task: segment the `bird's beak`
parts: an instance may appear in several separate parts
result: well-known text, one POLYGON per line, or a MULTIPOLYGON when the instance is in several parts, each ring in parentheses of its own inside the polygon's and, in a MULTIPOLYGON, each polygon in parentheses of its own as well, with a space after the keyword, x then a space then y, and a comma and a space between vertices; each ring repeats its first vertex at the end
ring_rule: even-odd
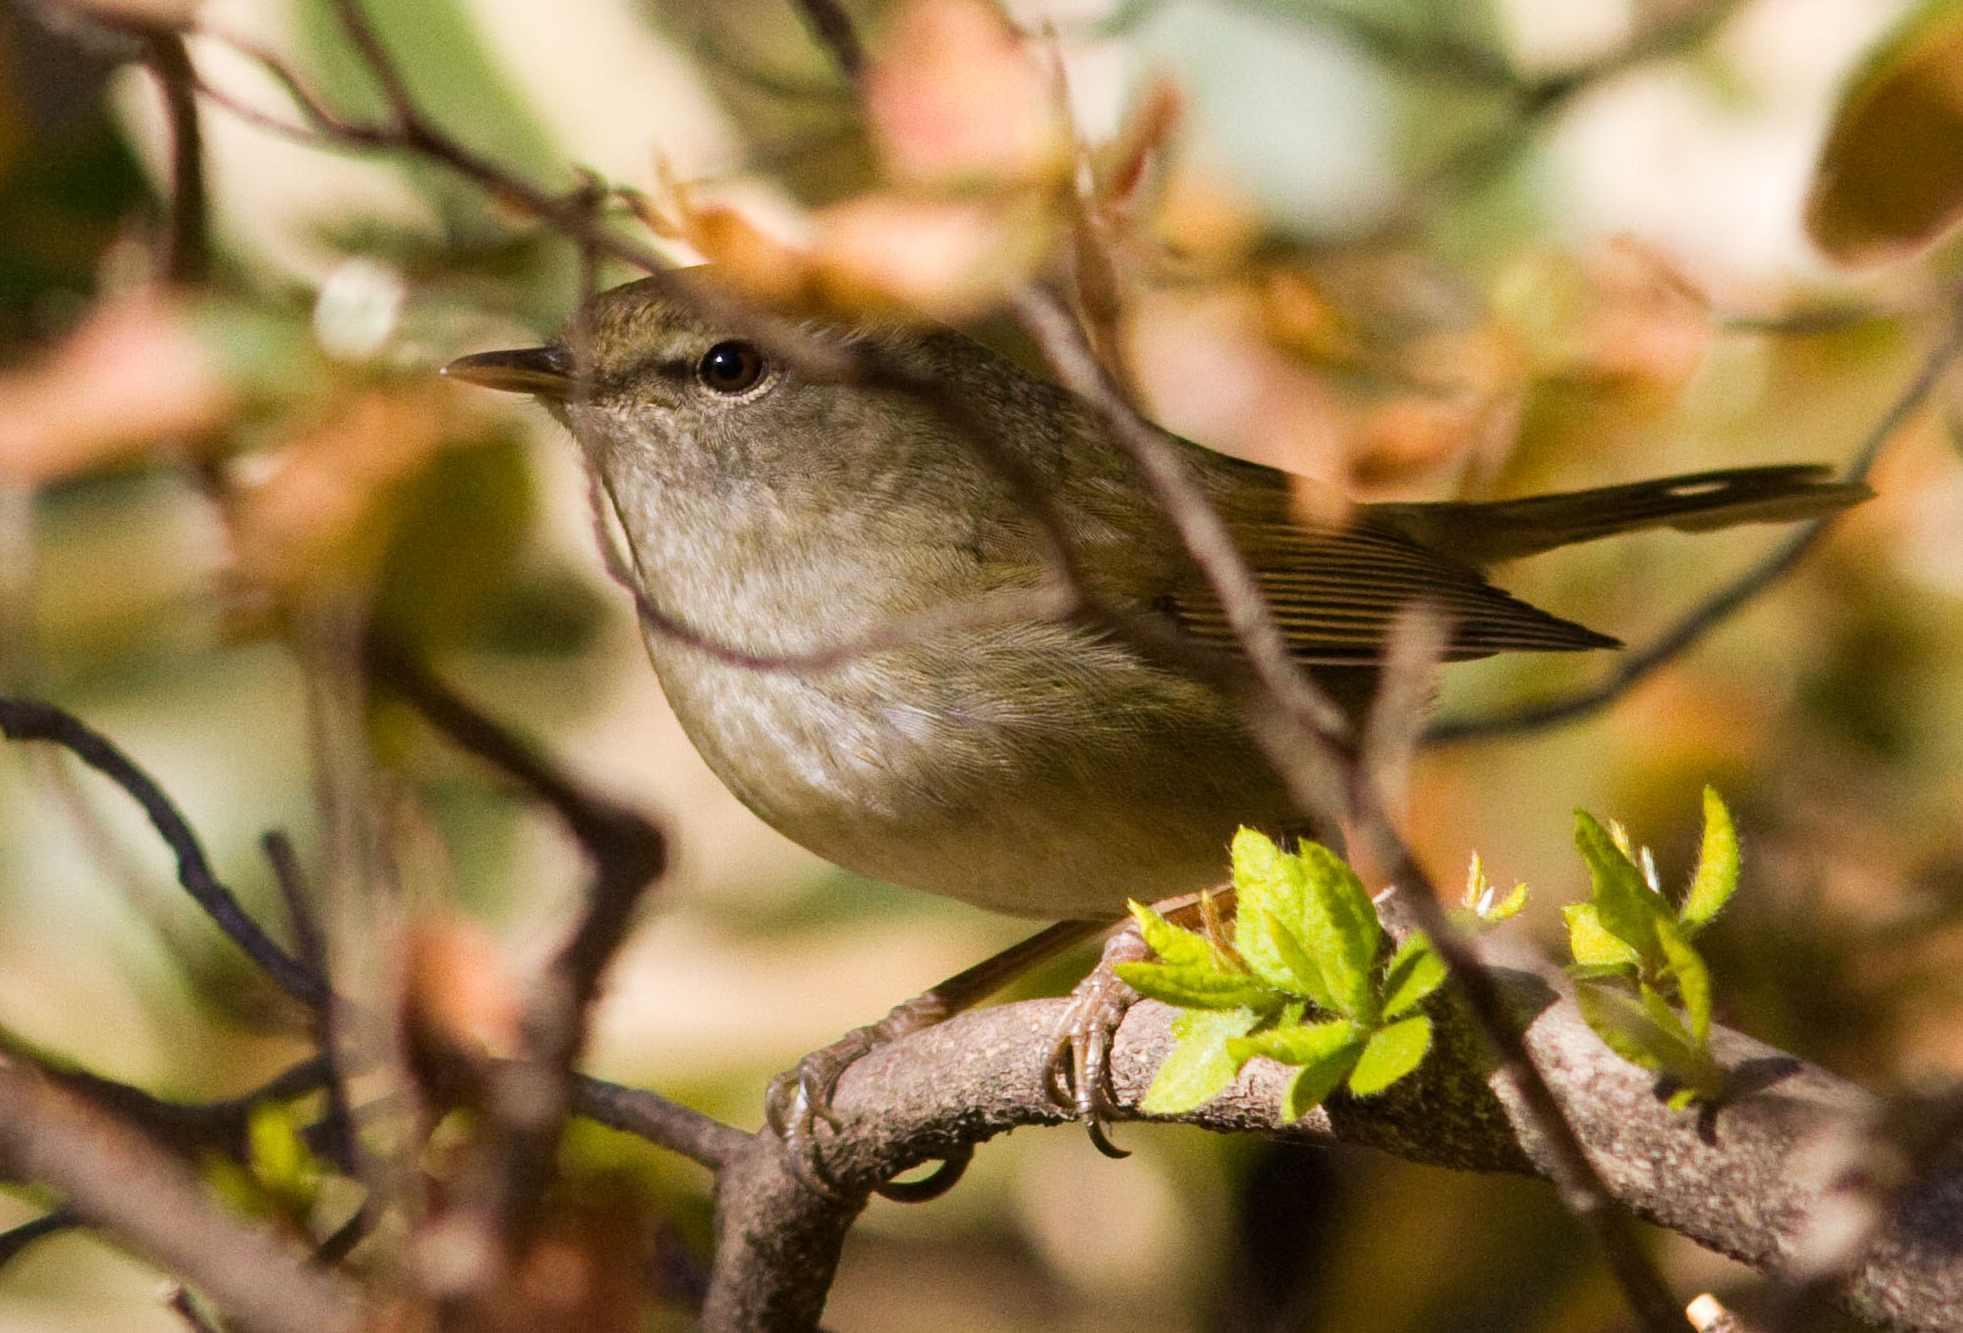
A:
POLYGON ((528 394, 554 401, 562 401, 571 395, 574 381, 571 353, 563 347, 539 347, 482 352, 457 358, 440 369, 443 375, 475 385, 502 391, 528 394))

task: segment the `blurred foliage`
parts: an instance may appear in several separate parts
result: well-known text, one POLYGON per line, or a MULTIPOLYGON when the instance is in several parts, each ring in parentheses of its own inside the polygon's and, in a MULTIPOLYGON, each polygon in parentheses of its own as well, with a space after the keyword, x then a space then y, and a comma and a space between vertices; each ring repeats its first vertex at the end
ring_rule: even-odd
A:
MULTIPOLYGON (((1913 369, 1957 281, 1957 6, 1534 0, 1166 0, 1012 8, 1024 44, 955 3, 857 5, 883 86, 869 123, 786 3, 574 3, 512 23, 506 6, 374 0, 367 6, 420 104, 465 143, 553 191, 622 138, 646 215, 807 303, 973 313, 1004 283, 1069 254, 1083 313, 1165 423, 1207 444, 1344 481, 1365 497, 1516 494, 1702 467, 1848 457, 1913 369), (1070 121, 1092 144, 1078 162, 1050 97, 1049 21, 1070 74, 1070 121), (973 137, 936 131, 944 110, 999 109, 973 137), (1849 277, 1802 248, 1802 218, 1828 254, 1875 265, 1849 277)), ((206 110, 213 191, 232 208, 208 289, 149 300, 142 287, 165 206, 152 95, 105 56, 9 7, 0 16, 0 678, 76 708, 156 770, 260 918, 286 929, 255 838, 288 826, 315 870, 346 985, 387 993, 402 918, 467 910, 522 964, 556 941, 581 870, 555 829, 394 707, 349 715, 337 626, 373 614, 607 789, 665 812, 683 866, 615 974, 594 1063, 750 1124, 766 1074, 1012 938, 1019 926, 815 868, 734 808, 658 710, 628 611, 597 572, 577 469, 539 414, 450 392, 430 372, 451 354, 546 336, 578 297, 573 248, 426 162, 291 148, 206 110), (327 794, 377 811, 366 875, 350 872, 327 794), (295 223, 265 205, 276 196, 313 201, 295 223)), ((1434 752, 1420 759, 1408 827, 1428 865, 1461 866, 1476 844, 1499 882, 1540 886, 1515 928, 1559 936, 1555 904, 1582 896, 1565 811, 1613 808, 1652 834, 1660 880, 1698 864, 1699 827, 1682 794, 1713 782, 1732 794, 1753 888, 1697 938, 1716 1018, 1886 1089, 1963 1070, 1963 476, 1938 412, 1902 430, 1874 478, 1878 493, 1800 572, 1603 717, 1548 735, 1434 752)), ((963 1188, 926 1209, 872 1208, 833 1304, 841 1328, 1596 1329, 1621 1317, 1614 1292, 1543 1188, 1129 1127, 1121 1165, 1067 1135, 1022 1134, 984 1149, 963 1188)), ((121 798, 41 757, 8 754, 0 779, 0 1027, 171 1095, 236 1093, 291 1057, 290 1013, 169 887, 169 868, 121 798)), ((646 1249, 625 1264, 675 1308, 700 1281, 708 1204, 696 1169, 589 1126, 567 1148, 581 1182, 559 1217, 574 1249, 617 1231, 646 1249)), ((1771 537, 1633 537, 1503 572, 1522 596, 1635 642, 1747 564, 1771 537)), ((0 1275, 0 1319, 14 1327, 173 1327, 141 1270, 89 1241, 54 1240, 0 1275)), ((275 42, 337 109, 368 116, 384 104, 319 0, 302 0, 275 42)), ((1444 706, 1469 713, 1594 678, 1601 661, 1516 657, 1454 669, 1444 706)), ((309 1204, 303 1161, 270 1120, 244 1186, 309 1204)), ((1663 1246, 1673 1281, 1733 1298, 1749 1281, 1708 1256, 1663 1246)), ((1467 906, 1492 918, 1518 907, 1475 871, 1467 906)))

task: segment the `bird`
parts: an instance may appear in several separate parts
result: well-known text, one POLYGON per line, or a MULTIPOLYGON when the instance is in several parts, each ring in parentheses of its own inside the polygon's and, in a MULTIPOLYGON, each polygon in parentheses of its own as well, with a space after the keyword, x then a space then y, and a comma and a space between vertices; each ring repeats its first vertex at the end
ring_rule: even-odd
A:
MULTIPOLYGON (((955 620, 802 670, 735 659, 809 657, 936 609, 1014 597, 1055 579, 1041 525, 969 435, 985 434, 1046 496, 1088 593, 1118 612, 1230 656, 1239 648, 1225 612, 1109 423, 1085 401, 947 327, 870 327, 757 315, 728 326, 651 277, 596 294, 554 343, 466 355, 443 368, 458 381, 533 396, 572 433, 623 533, 652 666, 684 731, 723 785, 768 824, 828 861, 862 875, 1025 917, 1116 920, 1129 900, 1155 901, 1220 883, 1235 830, 1301 828, 1303 817, 1227 695, 1085 617, 1034 615, 955 620)), ((1487 578, 1490 565, 1620 533, 1663 527, 1687 532, 1825 517, 1870 495, 1811 463, 1740 467, 1519 499, 1348 504, 1332 485, 1218 453, 1165 433, 1230 531, 1295 658, 1353 714, 1364 708, 1394 622, 1415 601, 1445 618, 1447 662, 1505 653, 1614 649, 1618 640, 1515 598, 1487 578)))

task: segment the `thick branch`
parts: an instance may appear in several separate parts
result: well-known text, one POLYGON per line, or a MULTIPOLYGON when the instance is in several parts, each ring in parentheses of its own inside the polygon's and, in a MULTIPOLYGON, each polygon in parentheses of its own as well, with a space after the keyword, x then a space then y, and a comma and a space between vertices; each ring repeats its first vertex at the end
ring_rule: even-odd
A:
MULTIPOLYGON (((1653 1075, 1612 1055, 1558 995, 1559 977, 1503 968, 1494 973, 1525 1017, 1527 1043, 1601 1178, 1620 1202, 1649 1220, 1761 1269, 1779 1272, 1831 1187, 1807 1167, 1808 1142, 1873 1115, 1874 1099, 1833 1075, 1734 1032, 1714 1031, 1712 1048, 1740 1091, 1722 1107, 1704 1113, 1671 1111, 1656 1095, 1653 1075)), ((1055 1123, 1066 1118, 1044 1092, 1042 1069, 1048 1038, 1064 1000, 1038 1000, 973 1012, 874 1052, 847 1071, 834 1104, 847 1128, 824 1144, 833 1178, 861 1186, 1017 1126, 1055 1123)), ((1435 1052, 1417 1075, 1368 1101, 1340 1096, 1295 1125, 1277 1121, 1288 1070, 1258 1060, 1216 1101, 1178 1120, 1214 1131, 1373 1146, 1409 1160, 1463 1170, 1548 1172, 1554 1155, 1507 1079, 1496 1076, 1463 1023, 1445 1022, 1435 1052)), ((717 1270, 704 1315, 704 1329, 804 1330, 814 1325, 842 1238, 858 1207, 817 1198, 793 1179, 775 1139, 766 1134, 723 1172, 719 1193, 717 1270)), ((1952 1328, 1963 1301, 1963 1264, 1952 1243, 1963 1208, 1963 1175, 1953 1169, 1920 1189, 1908 1210, 1893 1219, 1842 1287, 1840 1302, 1863 1319, 1910 1329, 1952 1328)), ((1113 1069, 1122 1104, 1134 1109, 1170 1048, 1174 1010, 1148 1002, 1134 1009, 1119 1033, 1113 1069)))

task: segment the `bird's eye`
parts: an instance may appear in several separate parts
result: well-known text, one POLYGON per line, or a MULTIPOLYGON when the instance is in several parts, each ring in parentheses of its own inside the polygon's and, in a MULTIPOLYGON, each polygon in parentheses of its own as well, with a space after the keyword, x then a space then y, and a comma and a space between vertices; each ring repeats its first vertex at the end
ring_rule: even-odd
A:
POLYGON ((748 342, 731 340, 715 344, 703 356, 698 366, 698 374, 702 383, 714 392, 726 395, 740 394, 755 386, 764 374, 765 364, 762 354, 748 342))

